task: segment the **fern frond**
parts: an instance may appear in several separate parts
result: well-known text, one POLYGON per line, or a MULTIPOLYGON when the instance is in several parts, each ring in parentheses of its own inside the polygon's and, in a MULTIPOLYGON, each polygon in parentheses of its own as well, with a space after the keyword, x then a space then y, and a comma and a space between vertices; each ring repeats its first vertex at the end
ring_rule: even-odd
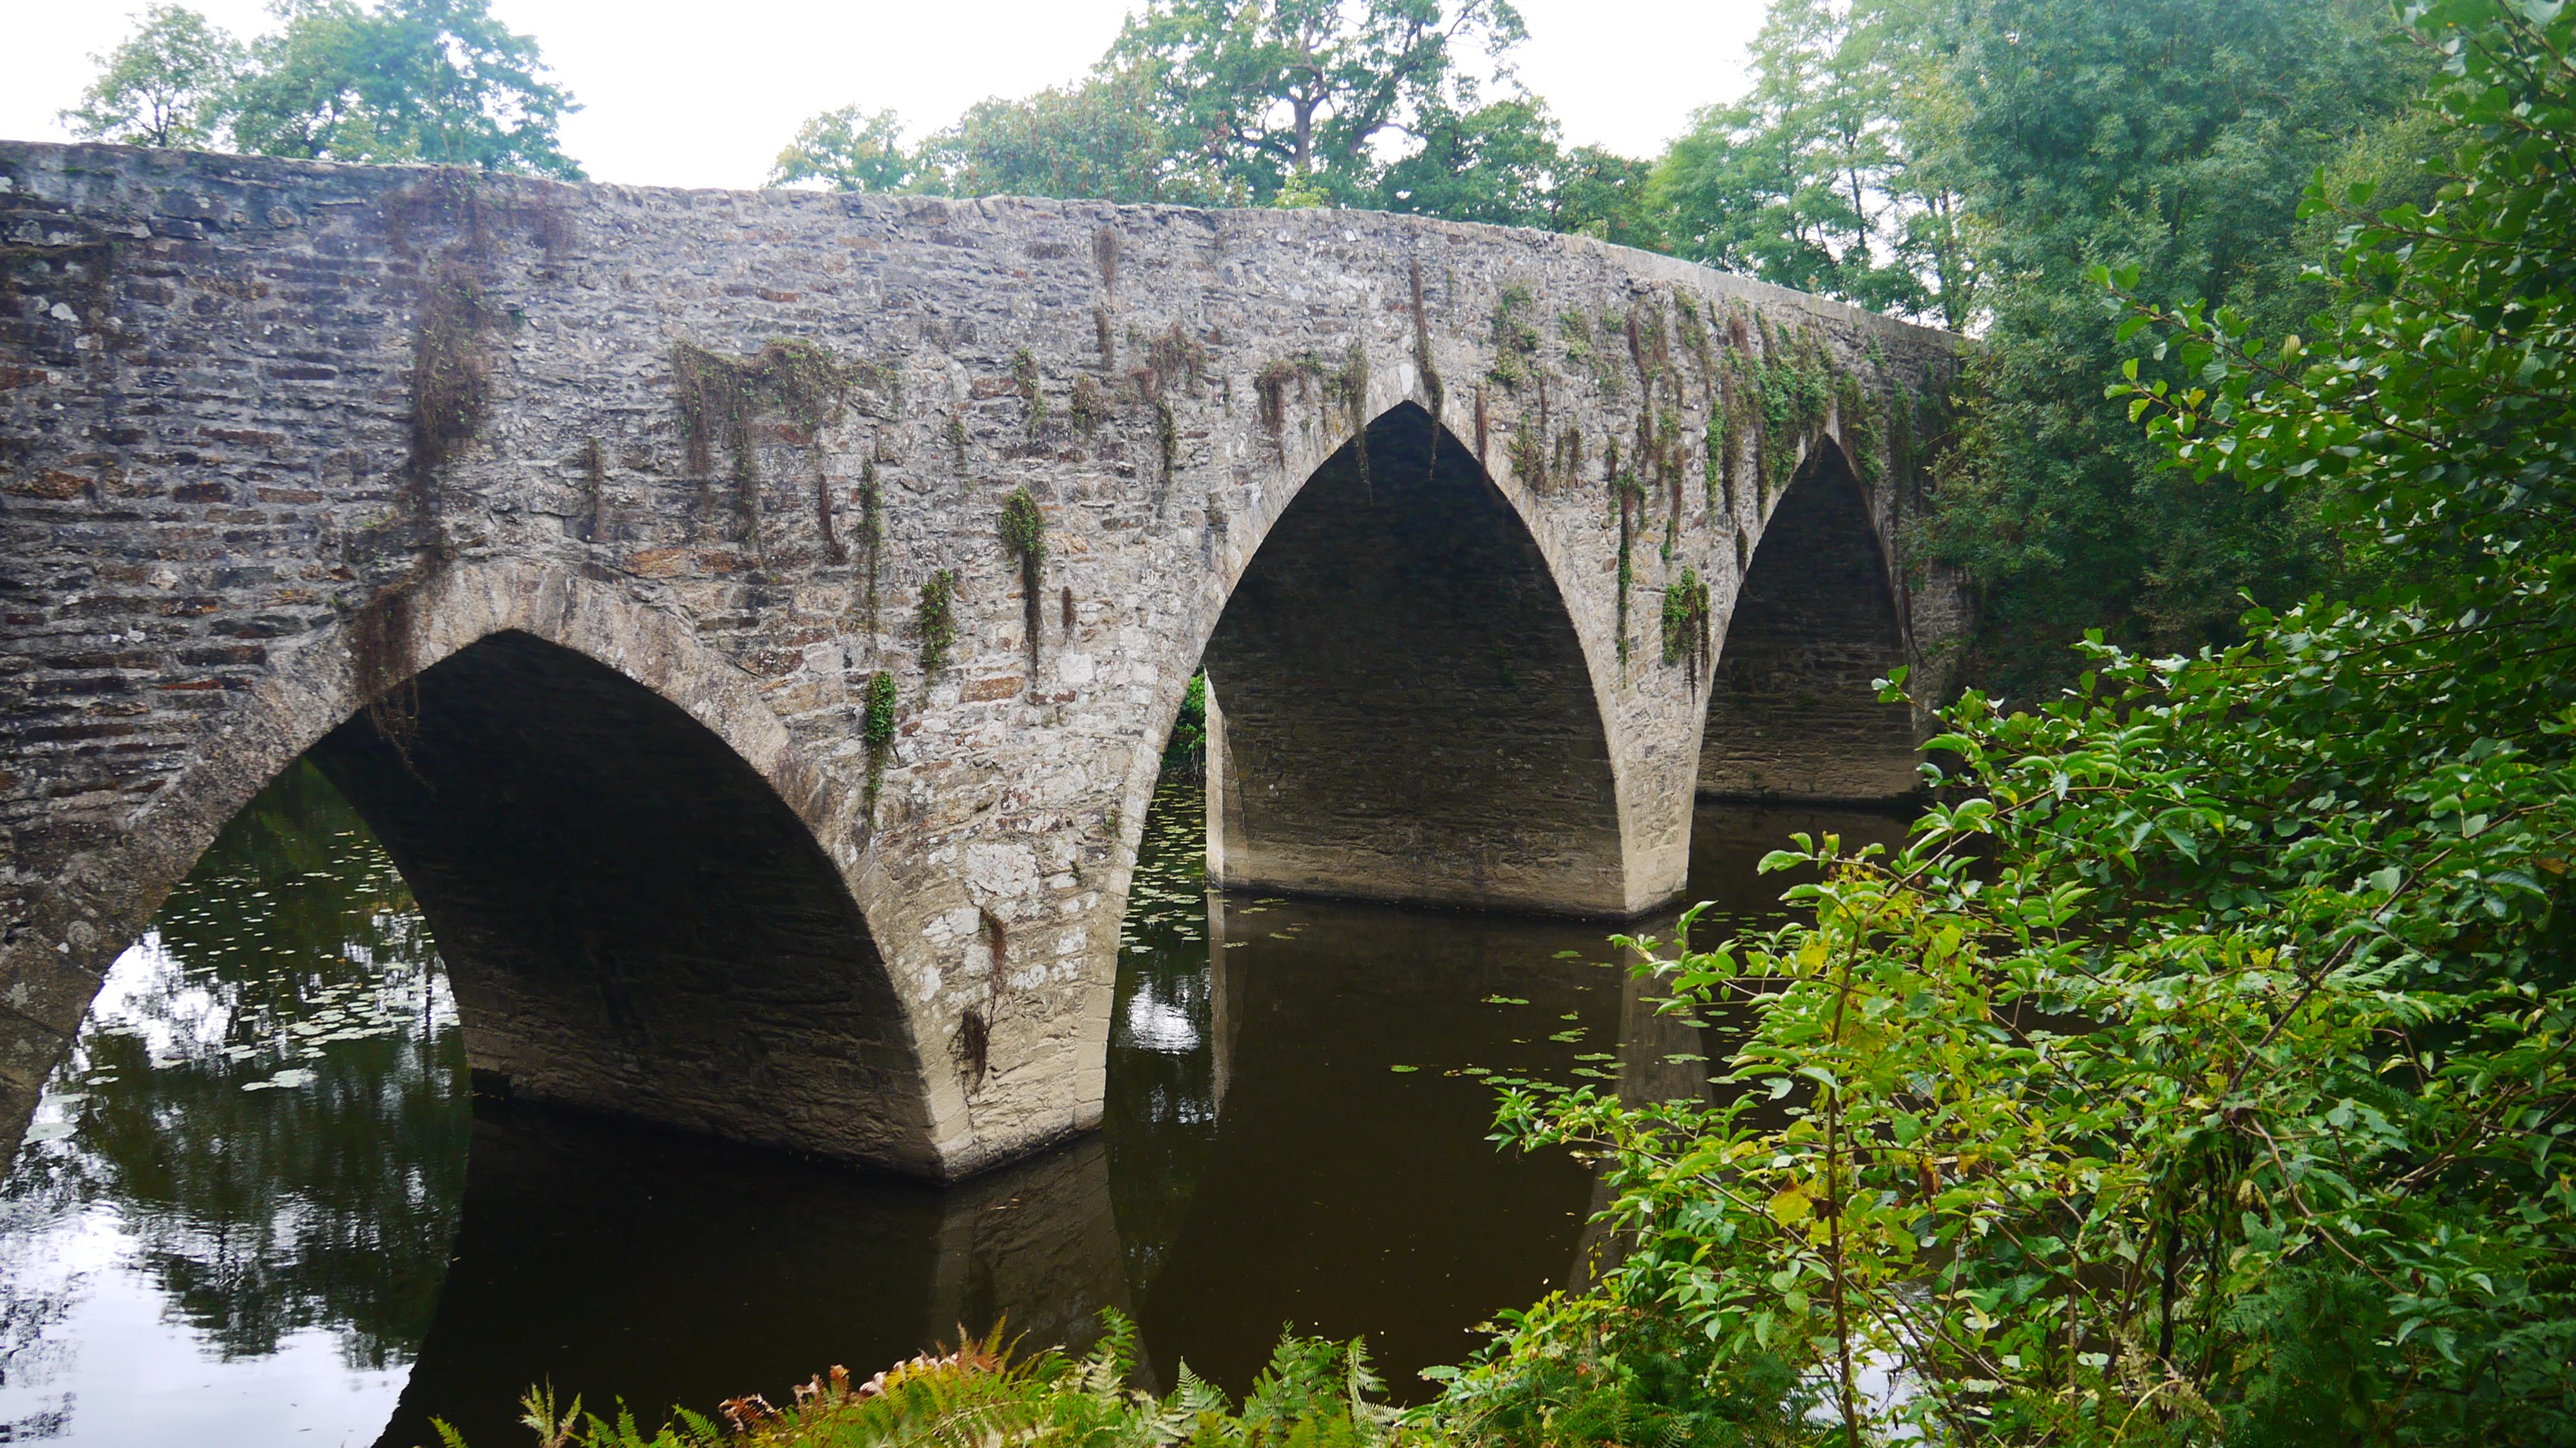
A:
POLYGON ((1175 1401, 1184 1411, 1194 1415, 1213 1413, 1230 1415, 1233 1405, 1224 1392, 1200 1377, 1183 1361, 1178 1365, 1175 1401))
POLYGON ((582 1416, 580 1397, 576 1394, 568 1408, 558 1412, 554 1390, 549 1381, 530 1388, 522 1399, 523 1414, 520 1421, 537 1435, 540 1448, 568 1448, 582 1416))

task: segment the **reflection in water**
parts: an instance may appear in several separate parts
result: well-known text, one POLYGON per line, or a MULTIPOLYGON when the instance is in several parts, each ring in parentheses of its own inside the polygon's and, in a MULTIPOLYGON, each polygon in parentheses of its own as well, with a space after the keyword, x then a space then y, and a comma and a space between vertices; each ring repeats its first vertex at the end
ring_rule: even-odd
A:
MULTIPOLYGON (((1081 1340, 1104 1305, 1138 1318, 1153 1373, 1168 1383, 1179 1360, 1239 1393, 1285 1322, 1334 1335, 1367 1332, 1397 1388, 1474 1347, 1473 1325, 1582 1271, 1594 1185, 1571 1159, 1507 1156, 1487 1143, 1493 1072, 1609 1082, 1636 1099, 1708 1090, 1708 1031, 1665 1014, 1611 963, 1598 925, 1205 894, 1196 787, 1169 784, 1149 820, 1122 947, 1103 1133, 950 1190, 557 1112, 469 1106, 453 1007, 410 897, 364 828, 317 774, 299 767, 237 819, 113 973, 0 1192, 0 1441, 424 1444, 441 1416, 486 1448, 520 1443, 515 1396, 533 1380, 644 1410, 785 1388, 834 1361, 868 1369, 1001 1318, 1032 1343, 1081 1340)), ((1752 864, 1790 828, 1890 833, 1883 818, 1702 813, 1692 886, 1740 913, 1778 895, 1752 864)))
POLYGON ((0 1197, 0 1439, 280 1441, 290 1431, 363 1442, 385 1419, 435 1301, 462 1193, 465 1162, 462 1045, 436 961, 399 877, 318 774, 292 770, 234 822, 166 904, 151 933, 115 962, 71 1056, 55 1075, 0 1197))

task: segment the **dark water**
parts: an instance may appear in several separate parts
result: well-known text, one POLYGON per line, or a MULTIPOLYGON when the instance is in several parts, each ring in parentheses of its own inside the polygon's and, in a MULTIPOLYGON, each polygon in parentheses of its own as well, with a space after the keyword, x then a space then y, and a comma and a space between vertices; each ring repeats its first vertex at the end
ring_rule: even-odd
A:
MULTIPOLYGON (((1032 1343, 1081 1340, 1103 1306, 1138 1319, 1153 1372, 1167 1383, 1178 1361, 1239 1393, 1282 1328, 1367 1336, 1397 1389, 1419 1395, 1417 1370, 1471 1351, 1477 1323, 1573 1277, 1594 1188, 1573 1160, 1502 1153, 1487 1141, 1494 1072, 1619 1082, 1633 1095, 1700 1091, 1720 1046, 1641 1001, 1596 926, 1205 893, 1195 787, 1167 784, 1149 821, 1122 952, 1104 1131, 1040 1159, 945 1190, 604 1121, 469 1102, 461 1041, 435 950, 401 881, 350 809, 310 770, 294 770, 235 821, 114 971, 0 1190, 0 1443, 427 1444, 434 1414, 487 1448, 524 1443, 514 1400, 531 1381, 657 1412, 787 1387, 833 1362, 868 1370, 1001 1318, 1032 1343)), ((1692 891, 1742 915, 1768 913, 1780 887, 1753 863, 1795 827, 1887 837, 1886 817, 1708 808, 1697 822, 1692 891)))

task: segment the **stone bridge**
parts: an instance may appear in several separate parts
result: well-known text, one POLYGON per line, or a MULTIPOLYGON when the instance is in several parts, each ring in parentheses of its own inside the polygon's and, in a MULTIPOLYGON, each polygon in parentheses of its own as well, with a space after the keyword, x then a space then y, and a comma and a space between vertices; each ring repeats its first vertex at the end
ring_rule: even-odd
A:
POLYGON ((1098 1123, 1121 913, 1162 747, 1196 668, 1211 679, 1210 862, 1226 885, 1617 918, 1669 903, 1683 885, 1695 793, 1883 798, 1911 789, 1919 722, 1870 686, 1899 663, 1935 689, 1962 595, 1899 551, 1955 338, 1594 240, 1382 215, 638 189, 121 149, 2 143, 0 160, 0 1136, 14 1140, 102 978, 222 823, 291 761, 311 754, 373 823, 415 891, 447 962, 479 1079, 539 1098, 939 1177, 967 1173, 1098 1123))

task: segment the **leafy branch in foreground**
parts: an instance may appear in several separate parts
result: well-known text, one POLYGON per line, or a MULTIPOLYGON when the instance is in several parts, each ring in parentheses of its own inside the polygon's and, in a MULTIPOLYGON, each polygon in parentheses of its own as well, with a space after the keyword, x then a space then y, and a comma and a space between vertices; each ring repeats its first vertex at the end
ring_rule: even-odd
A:
MULTIPOLYGON (((2004 714, 1972 694, 1950 712, 1938 804, 1893 853, 1804 836, 1765 865, 1821 873, 1789 894, 1809 917, 1713 951, 1681 951, 1652 965, 1677 1010, 1748 1017, 1731 1102, 1627 1106, 1594 1092, 1518 1088, 1503 1104, 1505 1137, 1597 1153, 1611 1176, 1610 1222, 1633 1246, 1595 1291, 1553 1308, 1550 1333, 1657 1319, 1710 1343, 1709 1380, 1787 1365, 1819 1398, 1816 1430, 1854 1444, 1902 1432, 1992 1443, 2528 1443, 2576 1441, 2576 984, 2564 907, 2576 848, 2576 541, 2566 507, 2576 476, 2576 194, 2565 184, 2576 128, 2576 11, 2483 0, 2406 5, 2409 32, 2448 68, 2433 102, 2454 146, 2433 203, 2353 216, 2331 273, 2338 308, 2272 344, 2231 313, 2137 302, 2135 273, 2105 278, 2191 379, 2115 385, 2179 468, 2257 489, 2319 489, 2378 590, 2354 601, 2248 613, 2241 646, 2149 659, 2091 642, 2081 687, 2037 714, 2004 714)), ((1519 1337, 1461 1381, 1506 1378, 1519 1337)), ((2366 206, 2366 193, 2327 197, 2321 173, 2307 207, 2366 206)))

